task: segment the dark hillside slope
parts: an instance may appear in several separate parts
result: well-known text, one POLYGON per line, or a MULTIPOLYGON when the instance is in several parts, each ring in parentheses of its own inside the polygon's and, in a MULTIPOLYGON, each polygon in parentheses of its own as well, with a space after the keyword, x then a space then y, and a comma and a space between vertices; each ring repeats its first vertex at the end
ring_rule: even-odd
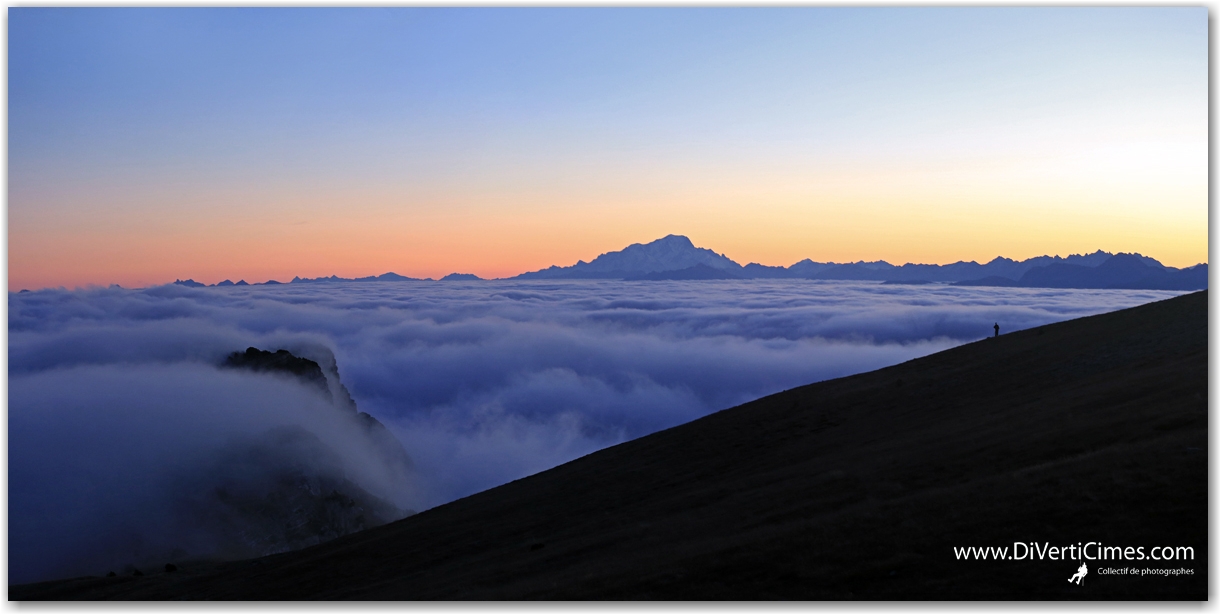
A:
POLYGON ((392 523, 297 552, 223 565, 190 567, 143 577, 87 578, 10 588, 10 599, 998 599, 1207 599, 1207 293, 1202 292, 1118 312, 1065 322, 980 341, 885 369, 793 389, 599 452, 553 469, 392 523), (1009 546, 1016 541, 1062 546, 1093 541, 1121 547, 1191 546, 1193 561, 1091 561, 1082 586, 1066 582, 1080 564, 1074 560, 957 561, 953 546, 1009 546), (1105 568, 1191 568, 1193 576, 1117 576, 1100 573, 1105 568))

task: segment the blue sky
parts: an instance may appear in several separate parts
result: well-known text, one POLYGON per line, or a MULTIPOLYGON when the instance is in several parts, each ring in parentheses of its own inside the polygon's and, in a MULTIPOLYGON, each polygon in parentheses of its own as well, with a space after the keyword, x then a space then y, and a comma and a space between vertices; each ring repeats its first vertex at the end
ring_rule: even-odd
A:
POLYGON ((164 268, 144 267, 141 282, 188 274, 228 276, 351 272, 441 274, 457 268, 499 275, 582 258, 676 231, 742 260, 786 265, 801 258, 922 260, 989 259, 998 245, 1011 257, 1098 249, 1150 252, 1178 266, 1206 259, 1207 10, 1203 8, 876 8, 360 9, 10 9, 9 108, 11 275, 36 283, 133 282, 122 271, 79 267, 81 260, 120 261, 127 272, 156 251, 164 268), (233 226, 284 251, 306 244, 289 262, 308 262, 309 271, 266 270, 224 259, 231 246, 216 237, 233 226), (958 243, 941 230, 956 221, 997 212, 1010 231, 958 243), (1051 211, 1067 211, 1068 232, 1042 233, 1031 221, 1051 211), (337 229, 286 231, 289 224, 337 229))

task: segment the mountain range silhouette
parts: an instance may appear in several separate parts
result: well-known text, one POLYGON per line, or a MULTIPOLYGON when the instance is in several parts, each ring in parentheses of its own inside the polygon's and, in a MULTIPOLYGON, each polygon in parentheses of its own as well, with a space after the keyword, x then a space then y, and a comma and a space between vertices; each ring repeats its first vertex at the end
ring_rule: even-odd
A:
MULTIPOLYGON (((621 250, 602 254, 590 262, 579 261, 570 267, 553 266, 507 278, 517 280, 614 280, 637 281, 765 279, 786 279, 872 281, 905 284, 945 283, 962 286, 1115 289, 1198 290, 1208 288, 1208 265, 1204 263, 1181 269, 1166 266, 1155 259, 1136 253, 1110 253, 1099 250, 1085 255, 1040 256, 1021 261, 998 256, 985 264, 961 261, 946 265, 909 263, 898 266, 883 261, 840 263, 802 260, 787 267, 750 263, 744 266, 710 249, 697 247, 685 236, 672 234, 645 244, 633 244, 621 250)), ((390 272, 381 275, 356 278, 329 277, 307 278, 294 277, 289 283, 427 281, 390 272)), ((454 273, 441 278, 446 281, 480 281, 475 275, 454 273)), ((187 278, 173 283, 200 288, 205 285, 187 278)), ((214 286, 263 285, 225 280, 214 286)), ((280 284, 272 279, 264 284, 280 284)))

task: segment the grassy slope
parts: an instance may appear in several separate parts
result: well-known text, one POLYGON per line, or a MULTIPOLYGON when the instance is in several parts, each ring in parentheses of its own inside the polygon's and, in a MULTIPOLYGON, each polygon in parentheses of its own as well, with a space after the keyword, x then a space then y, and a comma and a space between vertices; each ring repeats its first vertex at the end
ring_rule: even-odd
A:
POLYGON ((9 588, 11 599, 230 599, 900 599, 1151 598, 1206 599, 1207 489, 1207 294, 1203 292, 1119 312, 1070 321, 985 340, 885 369, 793 389, 581 458, 560 467, 436 508, 399 522, 290 554, 133 578, 87 578, 9 588), (1015 541, 1048 541, 1055 545, 1092 541, 1121 546, 1193 546, 1196 560, 1173 565, 1193 568, 1196 575, 1173 578, 1103 576, 1099 567, 1150 567, 1152 562, 1092 563, 1083 587, 1066 583, 1077 561, 958 561, 952 546, 1009 546, 1015 541))

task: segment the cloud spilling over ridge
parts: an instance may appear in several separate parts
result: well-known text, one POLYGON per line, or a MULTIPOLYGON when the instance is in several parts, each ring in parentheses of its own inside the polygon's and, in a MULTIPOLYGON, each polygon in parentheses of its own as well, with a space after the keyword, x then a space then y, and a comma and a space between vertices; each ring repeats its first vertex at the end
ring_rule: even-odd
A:
POLYGON ((252 287, 53 290, 10 295, 10 580, 27 581, 70 569, 97 574, 91 553, 158 543, 159 536, 190 534, 167 509, 183 491, 204 483, 217 451, 271 427, 293 425, 325 438, 362 486, 404 508, 423 509, 544 469, 590 452, 794 386, 889 365, 989 335, 994 321, 1006 332, 1165 298, 1172 292, 1048 290, 794 281, 708 282, 414 282, 252 287), (216 369, 225 354, 249 346, 292 349, 324 362, 331 352, 356 403, 396 433, 417 465, 417 481, 405 487, 380 477, 358 441, 328 422, 316 399, 289 381, 216 369))
MULTIPOLYGON (((309 455, 336 454, 334 472, 344 474, 366 491, 402 506, 413 497, 399 474, 391 473, 357 424, 324 397, 292 380, 184 362, 79 366, 39 371, 10 378, 9 452, 10 456, 9 527, 10 578, 15 581, 58 575, 93 573, 155 557, 228 556, 207 516, 223 511, 211 497, 217 488, 265 488, 278 478, 254 474, 298 465, 315 475, 319 458, 268 458, 292 447, 265 445, 268 433, 302 434, 305 438, 297 450, 309 455), (251 468, 247 449, 265 459, 251 468)), ((250 541, 268 536, 235 536, 250 541)), ((245 545, 233 554, 249 554, 245 545)))

